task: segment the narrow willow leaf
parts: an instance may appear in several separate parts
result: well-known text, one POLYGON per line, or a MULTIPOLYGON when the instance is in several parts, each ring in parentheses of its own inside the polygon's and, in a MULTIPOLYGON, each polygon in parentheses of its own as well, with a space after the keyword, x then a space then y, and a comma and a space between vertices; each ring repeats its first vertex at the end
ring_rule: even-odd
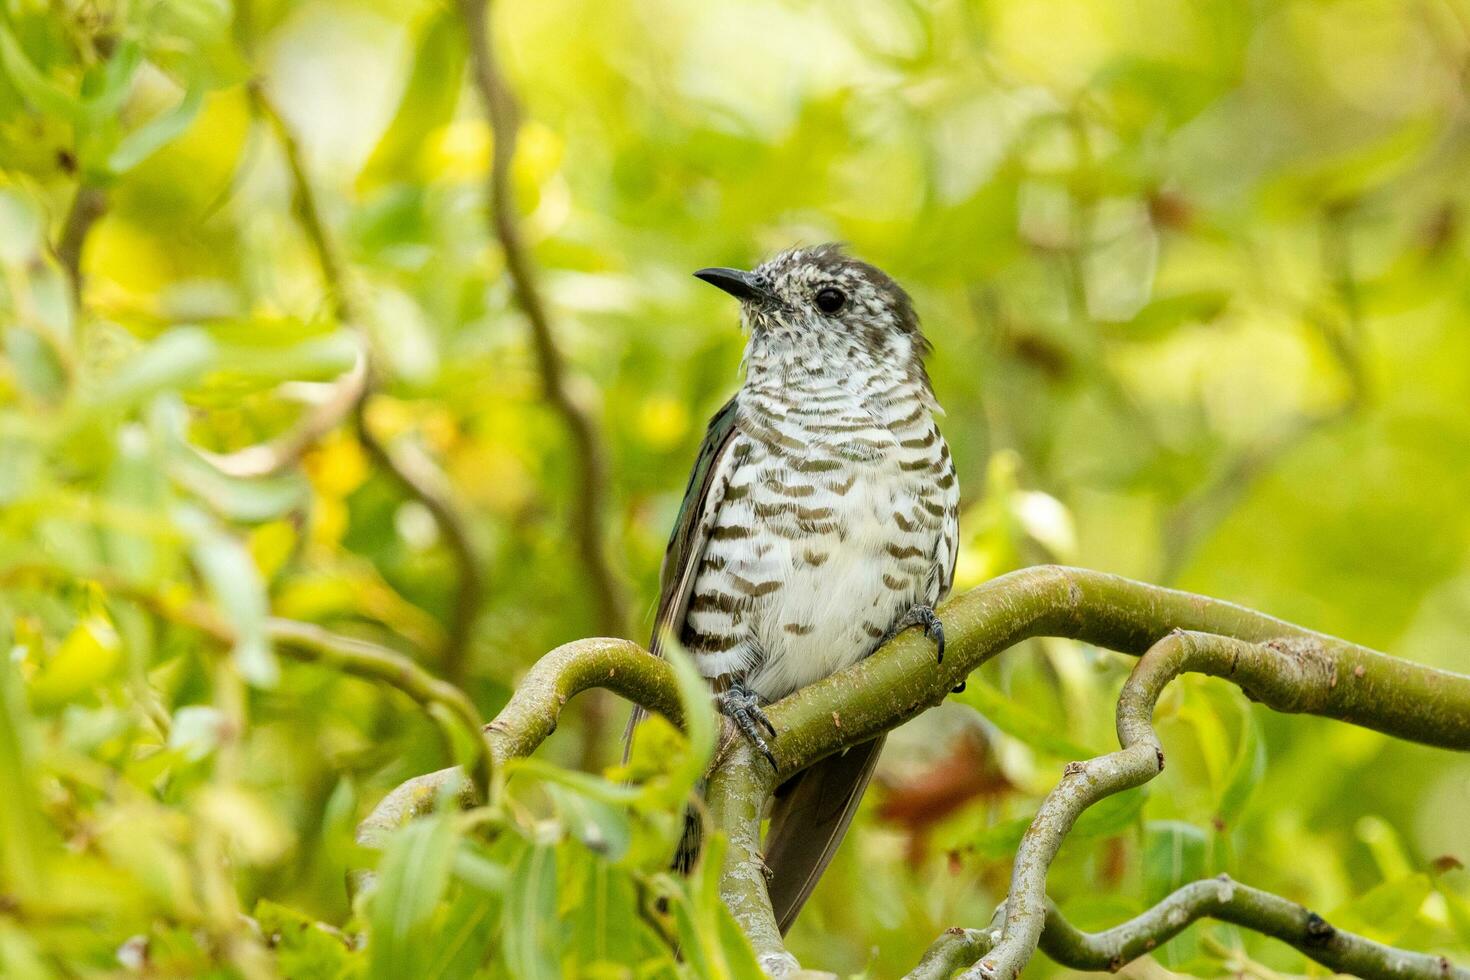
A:
POLYGON ((1004 694, 979 677, 973 675, 967 679, 964 691, 950 697, 974 708, 1003 733, 1039 751, 1056 758, 1071 760, 1084 760, 1098 755, 1098 751, 1075 744, 1057 732, 1057 724, 1037 714, 1004 694))
POLYGON ((473 976, 487 957, 502 913, 500 902, 477 890, 460 888, 435 920, 431 941, 427 944, 429 956, 419 976, 425 980, 457 980, 473 976))
POLYGON ((0 23, 0 66, 16 90, 37 111, 67 119, 75 123, 83 123, 85 114, 82 102, 51 81, 30 61, 20 43, 4 23, 0 23))
POLYGON ((609 861, 618 861, 627 853, 632 834, 628 817, 622 809, 553 782, 547 782, 544 787, 556 806, 557 811, 572 834, 589 850, 609 861))
POLYGON ((638 899, 632 880, 627 872, 604 861, 590 858, 578 862, 580 894, 572 905, 569 948, 584 973, 590 972, 587 968, 596 964, 616 965, 636 962, 640 959, 644 944, 641 940, 647 928, 637 915, 638 899))
POLYGON ((377 884, 370 901, 369 975, 378 980, 425 975, 422 970, 432 957, 430 927, 449 883, 457 842, 454 822, 447 814, 414 821, 391 837, 378 870, 377 884))
POLYGON ((203 90, 194 86, 187 91, 177 106, 151 119, 122 138, 107 159, 107 171, 115 176, 126 173, 185 131, 198 113, 203 101, 203 90))
POLYGON ((1143 863, 1147 902, 1152 903, 1159 901, 1171 892, 1189 882, 1206 876, 1207 836, 1201 828, 1178 821, 1151 821, 1145 826, 1143 863))
POLYGON ((1236 753, 1216 808, 1218 823, 1223 828, 1233 828, 1242 815, 1265 774, 1267 762, 1267 752, 1258 721, 1253 710, 1247 705, 1242 712, 1242 724, 1236 753))
POLYGON ((462 28, 451 7, 435 7, 420 28, 412 71, 391 121, 368 160, 358 180, 359 189, 364 190, 417 174, 419 157, 432 133, 452 120, 461 90, 465 52, 462 28))
POLYGON ((268 603, 264 584, 245 546, 220 528, 200 509, 191 505, 181 505, 173 509, 173 521, 191 540, 191 558, 235 633, 234 659, 243 677, 252 684, 265 687, 274 685, 279 676, 279 667, 266 634, 268 603))
POLYGON ((504 911, 504 958, 511 975, 521 980, 557 980, 561 975, 560 960, 562 929, 558 916, 558 890, 556 849, 552 846, 537 843, 525 845, 520 851, 512 868, 504 911))
POLYGON ((101 412, 125 410, 142 402, 159 391, 184 387, 194 382, 217 362, 217 346, 205 331, 196 327, 181 327, 165 333, 129 361, 115 374, 99 385, 84 404, 85 416, 93 416, 101 412))

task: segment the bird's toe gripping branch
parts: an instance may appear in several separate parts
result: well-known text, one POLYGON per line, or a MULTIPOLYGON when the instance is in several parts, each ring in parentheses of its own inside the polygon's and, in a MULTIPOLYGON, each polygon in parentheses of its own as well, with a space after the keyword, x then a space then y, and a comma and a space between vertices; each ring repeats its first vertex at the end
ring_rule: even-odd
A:
POLYGON ((762 733, 762 728, 772 737, 776 737, 776 729, 764 713, 758 696, 742 683, 737 682, 715 695, 716 706, 720 713, 731 719, 743 736, 748 739, 770 764, 773 769, 780 769, 762 733))
POLYGON ((936 644, 936 661, 942 663, 945 650, 945 636, 943 624, 931 605, 921 604, 912 607, 892 625, 879 644, 886 643, 905 629, 914 626, 922 626, 926 635, 936 644))

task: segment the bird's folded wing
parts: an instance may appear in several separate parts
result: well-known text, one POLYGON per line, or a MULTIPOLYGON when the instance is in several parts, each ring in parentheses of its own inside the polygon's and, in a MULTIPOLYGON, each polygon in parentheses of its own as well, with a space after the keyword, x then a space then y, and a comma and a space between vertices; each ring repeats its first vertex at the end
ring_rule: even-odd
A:
POLYGON ((771 874, 768 884, 769 895, 779 928, 783 934, 788 930, 836 851, 849 826, 874 771, 884 740, 882 736, 820 761, 796 775, 779 789, 773 808, 765 846, 765 862, 771 874))
MULTIPOLYGON (((738 461, 731 451, 735 443, 738 396, 730 399, 711 419, 690 477, 661 566, 659 599, 649 650, 660 656, 664 637, 671 634, 677 639, 683 627, 694 583, 708 539, 710 529, 718 517, 719 507, 738 461)), ((646 713, 641 707, 635 707, 625 735, 625 759, 630 748, 633 730, 646 713)))

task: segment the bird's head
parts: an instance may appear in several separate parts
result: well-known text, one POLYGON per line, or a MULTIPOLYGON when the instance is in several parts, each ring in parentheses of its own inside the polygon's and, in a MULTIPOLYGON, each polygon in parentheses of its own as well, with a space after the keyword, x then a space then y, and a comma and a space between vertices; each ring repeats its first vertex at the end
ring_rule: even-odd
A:
POLYGON ((883 364, 922 368, 922 359, 928 348, 910 297, 890 276, 869 264, 849 256, 838 244, 784 250, 750 271, 726 268, 705 268, 694 275, 742 300, 742 319, 751 333, 752 356, 764 356, 818 370, 883 364))

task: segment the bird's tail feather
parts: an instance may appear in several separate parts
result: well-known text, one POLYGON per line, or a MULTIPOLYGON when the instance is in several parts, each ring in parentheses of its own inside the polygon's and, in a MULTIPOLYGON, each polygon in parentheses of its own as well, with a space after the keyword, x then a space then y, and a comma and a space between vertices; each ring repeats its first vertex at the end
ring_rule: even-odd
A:
POLYGON ((845 753, 828 757, 791 778, 777 793, 765 844, 765 862, 770 870, 768 890, 780 932, 786 933, 825 870, 847 830, 874 770, 884 741, 884 736, 848 749, 845 753))

